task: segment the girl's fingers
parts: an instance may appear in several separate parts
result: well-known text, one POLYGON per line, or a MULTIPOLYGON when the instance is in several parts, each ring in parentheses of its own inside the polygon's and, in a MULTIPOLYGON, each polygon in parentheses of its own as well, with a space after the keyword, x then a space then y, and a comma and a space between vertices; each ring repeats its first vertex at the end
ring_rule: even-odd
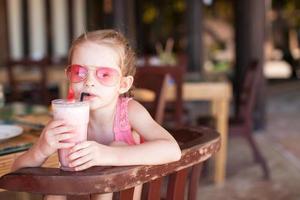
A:
POLYGON ((64 140, 73 138, 75 135, 74 133, 63 133, 55 136, 57 141, 63 141, 64 140))
POLYGON ((84 164, 90 161, 92 156, 90 154, 79 158, 74 161, 70 162, 70 167, 76 167, 84 164))
POLYGON ((75 160, 81 157, 83 157, 89 154, 90 153, 90 149, 89 148, 85 148, 80 150, 79 150, 70 154, 69 155, 69 159, 71 160, 75 160))
POLYGON ((63 120, 52 120, 48 125, 49 128, 53 128, 64 125, 65 123, 65 121, 63 120))
POLYGON ((75 144, 76 143, 66 142, 60 142, 59 144, 58 142, 58 147, 57 148, 59 149, 70 148, 74 146, 75 144))
POLYGON ((77 167, 75 167, 75 171, 79 171, 87 169, 93 166, 93 161, 91 160, 77 167))
POLYGON ((68 126, 64 125, 66 126, 61 126, 53 128, 52 130, 55 135, 58 134, 69 132, 75 131, 73 130, 75 129, 71 126, 68 126))
POLYGON ((70 150, 70 154, 71 154, 81 149, 87 148, 90 144, 90 142, 88 141, 84 141, 86 142, 82 142, 76 145, 70 150))

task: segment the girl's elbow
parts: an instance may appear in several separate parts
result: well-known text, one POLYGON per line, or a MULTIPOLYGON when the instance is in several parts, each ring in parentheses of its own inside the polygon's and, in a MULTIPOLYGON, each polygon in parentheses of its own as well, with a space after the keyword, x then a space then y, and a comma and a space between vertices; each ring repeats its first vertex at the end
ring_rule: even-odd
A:
POLYGON ((176 142, 176 146, 175 149, 172 154, 172 160, 173 162, 177 161, 181 159, 181 150, 176 142))
POLYGON ((175 153, 174 157, 174 161, 177 161, 181 159, 181 150, 180 149, 175 153))
POLYGON ((11 172, 14 171, 18 170, 20 167, 18 167, 17 162, 16 164, 16 160, 12 165, 10 169, 11 172))

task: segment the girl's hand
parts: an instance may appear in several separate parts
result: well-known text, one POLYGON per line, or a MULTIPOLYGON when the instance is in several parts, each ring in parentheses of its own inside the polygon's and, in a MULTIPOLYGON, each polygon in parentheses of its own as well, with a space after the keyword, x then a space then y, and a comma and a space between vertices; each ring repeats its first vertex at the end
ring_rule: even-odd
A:
POLYGON ((69 167, 74 167, 76 171, 84 170, 93 166, 106 165, 110 165, 111 161, 113 157, 112 152, 110 147, 105 145, 100 144, 94 141, 85 141, 74 146, 71 150, 69 155, 70 165, 69 167))
POLYGON ((72 138, 74 135, 73 131, 73 127, 69 126, 67 126, 63 120, 51 120, 47 125, 42 132, 42 133, 37 143, 37 148, 39 152, 42 156, 46 158, 48 157, 57 151, 57 149, 68 148, 69 148, 75 145, 75 143, 67 142, 62 142, 65 140, 72 138))

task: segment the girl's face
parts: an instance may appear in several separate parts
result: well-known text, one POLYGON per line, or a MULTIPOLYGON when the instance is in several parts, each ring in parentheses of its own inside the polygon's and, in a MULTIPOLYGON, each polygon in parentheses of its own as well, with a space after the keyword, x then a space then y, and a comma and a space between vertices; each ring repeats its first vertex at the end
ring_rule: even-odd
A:
POLYGON ((105 45, 100 45, 95 43, 89 42, 85 42, 80 44, 74 49, 71 61, 71 65, 76 66, 74 71, 78 74, 82 75, 83 79, 72 83, 72 86, 74 90, 76 99, 79 99, 82 92, 90 93, 90 96, 84 98, 89 101, 91 110, 104 107, 116 101, 120 94, 126 92, 130 87, 132 83, 132 77, 122 77, 121 69, 118 65, 120 57, 114 49, 109 47, 105 45), (84 67, 83 69, 80 69, 80 65, 84 67), (108 75, 113 77, 107 78, 108 75))

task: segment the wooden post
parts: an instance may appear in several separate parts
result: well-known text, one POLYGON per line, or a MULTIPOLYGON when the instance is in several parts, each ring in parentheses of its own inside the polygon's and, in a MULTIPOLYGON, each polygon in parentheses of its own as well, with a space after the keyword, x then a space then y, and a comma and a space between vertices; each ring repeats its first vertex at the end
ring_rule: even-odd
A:
MULTIPOLYGON (((102 21, 101 14, 101 6, 102 2, 98 0, 86 0, 86 17, 87 31, 92 31, 100 29, 105 27, 106 28, 107 28, 107 24, 110 24, 110 22, 108 19, 106 13, 103 17, 103 19, 102 21), (104 18, 107 21, 103 22, 104 18)), ((108 27, 111 28, 111 26, 108 27)))
POLYGON ((74 18, 74 1, 72 0, 68 0, 67 2, 68 6, 66 10, 66 11, 68 14, 68 24, 69 40, 69 46, 70 46, 73 40, 74 36, 74 26, 75 26, 73 18, 74 18))
POLYGON ((29 27, 29 15, 28 17, 29 1, 27 0, 23 0, 25 1, 21 1, 22 15, 22 21, 23 37, 22 35, 23 43, 23 47, 24 57, 29 57, 30 55, 30 49, 29 44, 30 46, 29 27))
POLYGON ((114 24, 114 28, 121 32, 125 34, 126 32, 126 6, 127 0, 113 0, 113 6, 114 24))
MULTIPOLYGON (((265 26, 265 1, 257 0, 235 0, 235 18, 236 22, 235 26, 236 30, 236 64, 235 71, 234 88, 236 96, 235 102, 237 105, 237 99, 239 98, 240 90, 240 86, 245 74, 246 67, 250 65, 251 61, 256 60, 259 62, 259 66, 261 73, 263 73, 264 57, 265 26)), ((254 113, 254 124, 256 128, 263 128, 265 125, 265 80, 266 79, 262 78, 258 92, 257 99, 257 104, 254 113)))
POLYGON ((187 8, 188 40, 188 71, 197 71, 201 70, 203 63, 203 54, 202 33, 203 28, 202 19, 202 1, 198 0, 187 0, 187 8))
POLYGON ((45 4, 45 8, 46 26, 46 42, 47 44, 46 51, 49 58, 53 58, 53 38, 55 38, 51 35, 53 35, 52 30, 53 30, 52 28, 53 26, 51 16, 51 9, 50 0, 46 0, 44 6, 45 4))
POLYGON ((0 43, 0 47, 2 50, 0 56, 0 64, 1 66, 5 65, 9 52, 8 36, 7 15, 7 5, 6 0, 0 0, 0 41, 3 41, 0 43))
POLYGON ((129 40, 132 46, 135 47, 136 42, 136 37, 135 18, 135 6, 134 8, 135 1, 133 0, 113 0, 114 20, 114 28, 115 28, 125 34, 126 36, 129 40))

